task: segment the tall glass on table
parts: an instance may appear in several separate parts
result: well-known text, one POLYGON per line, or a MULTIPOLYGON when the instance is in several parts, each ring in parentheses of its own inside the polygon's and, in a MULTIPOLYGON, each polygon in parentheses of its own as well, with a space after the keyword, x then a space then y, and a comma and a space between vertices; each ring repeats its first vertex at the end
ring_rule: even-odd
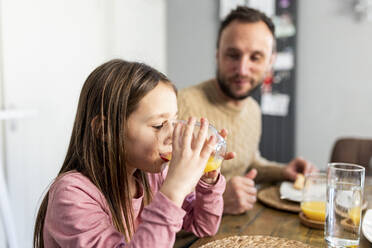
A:
POLYGON ((325 239, 329 247, 351 247, 359 245, 360 235, 360 228, 363 198, 363 192, 365 176, 365 168, 359 165, 344 163, 328 163, 327 180, 327 207, 325 229, 325 239))

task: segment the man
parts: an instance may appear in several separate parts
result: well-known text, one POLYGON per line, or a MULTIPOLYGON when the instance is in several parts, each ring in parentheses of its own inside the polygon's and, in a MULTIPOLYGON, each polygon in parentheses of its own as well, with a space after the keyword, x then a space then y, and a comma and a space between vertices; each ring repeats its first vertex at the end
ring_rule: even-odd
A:
POLYGON ((229 150, 236 152, 236 159, 224 162, 221 170, 228 181, 224 195, 224 212, 231 214, 240 214, 252 208, 256 200, 256 190, 254 180, 260 182, 264 181, 295 180, 297 173, 301 172, 306 174, 316 169, 311 164, 300 158, 296 158, 286 165, 268 161, 260 156, 258 149, 261 133, 261 111, 256 101, 250 96, 254 90, 258 89, 265 76, 270 72, 275 58, 275 49, 274 26, 271 20, 261 12, 247 7, 238 7, 229 14, 221 24, 218 36, 216 57, 217 63, 217 73, 215 78, 184 90, 180 91, 178 98, 180 118, 185 119, 190 116, 201 117, 206 117, 217 129, 226 128, 229 132, 227 140, 229 150), (247 174, 248 168, 251 169, 247 174))

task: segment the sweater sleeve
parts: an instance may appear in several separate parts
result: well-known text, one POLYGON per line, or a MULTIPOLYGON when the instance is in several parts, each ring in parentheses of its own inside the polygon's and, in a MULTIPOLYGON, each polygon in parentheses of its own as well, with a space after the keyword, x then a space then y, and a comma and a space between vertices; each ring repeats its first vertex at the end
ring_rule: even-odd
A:
POLYGON ((220 174, 217 182, 213 185, 208 184, 200 180, 198 184, 195 189, 195 192, 189 194, 185 199, 183 204, 183 208, 186 212, 183 225, 183 229, 187 231, 192 232, 198 237, 211 236, 215 234, 218 230, 220 223, 223 211, 223 200, 222 195, 225 189, 226 184, 224 176, 220 174))
POLYGON ((175 237, 175 233, 181 229, 185 212, 184 210, 178 207, 160 192, 155 193, 152 203, 143 208, 141 215, 141 222, 138 226, 130 242, 126 243, 123 234, 117 231, 113 225, 111 219, 110 214, 97 194, 90 194, 93 193, 78 185, 65 185, 55 190, 49 200, 47 213, 44 230, 44 235, 47 231, 48 238, 43 240, 46 247, 134 247, 173 247, 175 237))
POLYGON ((184 96, 184 92, 182 91, 181 90, 178 94, 177 98, 178 104, 178 118, 181 119, 186 120, 191 116, 190 107, 184 96))
POLYGON ((266 159, 261 156, 259 151, 256 151, 253 161, 252 161, 250 169, 254 169, 253 168, 257 169, 258 174, 257 175, 255 179, 256 183, 264 182, 268 183, 271 182, 275 182, 279 181, 284 180, 283 170, 284 164, 271 161, 270 161, 266 159))

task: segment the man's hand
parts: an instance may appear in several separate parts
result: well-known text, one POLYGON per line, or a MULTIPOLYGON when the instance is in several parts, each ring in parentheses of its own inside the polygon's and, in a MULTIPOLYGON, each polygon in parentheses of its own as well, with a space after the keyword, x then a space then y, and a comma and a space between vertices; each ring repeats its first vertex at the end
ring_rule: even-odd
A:
POLYGON ((226 189, 223 195, 224 203, 224 213, 229 214, 240 214, 248 210, 252 209, 254 204, 256 201, 257 189, 255 188, 255 184, 253 180, 257 174, 257 170, 253 169, 243 177, 241 176, 237 176, 233 177, 228 181, 226 185, 226 189))
POLYGON ((318 169, 312 164, 308 161, 305 160, 301 158, 294 158, 284 169, 284 175, 285 179, 293 181, 295 181, 296 177, 298 173, 301 173, 305 175, 318 171, 318 169))

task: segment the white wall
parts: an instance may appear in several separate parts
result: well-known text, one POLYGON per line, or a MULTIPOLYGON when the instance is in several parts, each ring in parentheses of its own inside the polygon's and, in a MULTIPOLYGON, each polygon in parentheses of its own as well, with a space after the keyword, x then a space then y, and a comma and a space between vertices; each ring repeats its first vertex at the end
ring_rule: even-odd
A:
POLYGON ((310 159, 320 167, 324 168, 330 157, 331 148, 335 140, 341 136, 353 136, 372 137, 372 79, 371 75, 372 65, 372 22, 357 22, 353 17, 350 6, 345 5, 351 1, 329 0, 331 1, 314 0, 310 1, 299 1, 298 26, 298 58, 296 122, 297 133, 296 138, 296 153, 310 159))
POLYGON ((111 29, 110 56, 117 57, 121 57, 128 60, 134 60, 147 63, 166 74, 166 4, 165 0, 115 0, 111 6, 112 14, 110 21, 112 24, 111 29))
POLYGON ((219 22, 218 13, 218 1, 214 0, 186 0, 169 0, 167 6, 167 67, 168 75, 179 89, 196 84, 202 81, 214 77, 215 73, 216 40, 219 22))
MULTIPOLYGON (((8 123, 6 129, 6 163, 12 207, 14 212, 20 247, 31 247, 34 220, 42 192, 56 175, 63 161, 69 140, 78 98, 82 84, 90 72, 101 63, 115 56, 130 60, 141 60, 163 71, 165 70, 165 0, 68 0, 52 1, 44 0, 24 1, 2 0, 0 14, 1 22, 0 35, 3 45, 1 53, 3 64, 3 81, 6 107, 32 109, 37 110, 37 114, 31 118, 8 123)), ((1 238, 0 247, 4 245, 1 238)))

